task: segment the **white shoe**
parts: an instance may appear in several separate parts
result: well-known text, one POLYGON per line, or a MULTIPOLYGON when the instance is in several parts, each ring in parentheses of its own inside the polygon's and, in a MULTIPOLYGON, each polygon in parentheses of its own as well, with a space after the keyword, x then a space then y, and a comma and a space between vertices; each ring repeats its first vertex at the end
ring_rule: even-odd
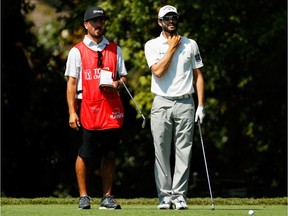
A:
POLYGON ((164 201, 159 205, 158 205, 157 209, 160 210, 167 210, 171 208, 171 203, 168 203, 164 201))
POLYGON ((175 210, 183 210, 188 209, 188 205, 187 205, 186 201, 182 200, 179 200, 177 199, 173 202, 175 206, 175 210))

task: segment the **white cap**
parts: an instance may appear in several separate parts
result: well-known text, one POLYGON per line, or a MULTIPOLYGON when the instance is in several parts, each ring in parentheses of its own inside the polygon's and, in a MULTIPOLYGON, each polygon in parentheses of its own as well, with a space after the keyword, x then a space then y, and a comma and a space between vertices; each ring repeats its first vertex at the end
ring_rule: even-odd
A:
POLYGON ((158 16, 159 19, 163 18, 163 16, 164 16, 168 13, 172 13, 170 12, 177 14, 179 17, 179 15, 176 8, 170 5, 166 5, 166 6, 161 7, 159 11, 158 16))

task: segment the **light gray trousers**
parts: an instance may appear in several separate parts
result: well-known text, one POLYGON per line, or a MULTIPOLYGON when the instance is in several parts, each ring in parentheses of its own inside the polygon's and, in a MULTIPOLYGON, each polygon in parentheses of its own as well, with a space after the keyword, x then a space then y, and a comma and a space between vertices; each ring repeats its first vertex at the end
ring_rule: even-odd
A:
POLYGON ((154 142, 155 156, 154 174, 159 201, 169 202, 180 197, 185 199, 187 193, 190 171, 190 164, 192 152, 192 148, 194 128, 194 122, 195 106, 194 104, 193 97, 179 100, 171 100, 155 95, 151 111, 151 130, 154 142), (173 145, 175 154, 175 161, 174 174, 172 177, 170 161, 171 154, 171 145, 173 145))

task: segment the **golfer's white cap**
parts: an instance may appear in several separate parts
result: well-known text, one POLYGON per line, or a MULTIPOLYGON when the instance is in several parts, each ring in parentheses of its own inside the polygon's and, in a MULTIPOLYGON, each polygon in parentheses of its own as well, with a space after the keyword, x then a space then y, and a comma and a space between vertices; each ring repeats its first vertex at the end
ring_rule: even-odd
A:
POLYGON ((166 6, 161 7, 158 14, 158 19, 160 19, 164 17, 167 13, 174 13, 178 15, 179 17, 179 15, 176 8, 170 5, 166 5, 166 6))

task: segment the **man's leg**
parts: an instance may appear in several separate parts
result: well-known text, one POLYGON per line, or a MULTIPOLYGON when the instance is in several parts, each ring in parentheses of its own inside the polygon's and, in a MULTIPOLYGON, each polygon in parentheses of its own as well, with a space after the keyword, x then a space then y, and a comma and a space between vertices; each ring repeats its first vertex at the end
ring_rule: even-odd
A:
POLYGON ((109 130, 103 131, 101 139, 102 157, 101 169, 101 173, 103 189, 103 197, 101 201, 99 209, 121 209, 121 207, 116 201, 112 195, 112 189, 114 181, 114 177, 116 169, 116 158, 119 146, 120 136, 120 130, 118 129, 113 129, 109 130))
POLYGON ((104 157, 102 158, 101 173, 103 185, 103 194, 106 195, 111 195, 112 191, 113 181, 114 179, 114 175, 116 167, 115 159, 107 158, 108 157, 104 157))
POLYGON ((87 160, 86 160, 79 156, 77 156, 75 167, 77 180, 79 189, 79 192, 80 196, 88 195, 87 192, 87 160))
POLYGON ((158 96, 154 98, 151 114, 151 132, 153 137, 153 141, 155 153, 154 176, 160 205, 158 205, 158 209, 170 209, 171 198, 172 180, 171 173, 170 160, 171 150, 172 132, 172 128, 173 124, 171 121, 171 113, 174 103, 174 102, 163 98, 158 96))
POLYGON ((79 209, 90 209, 90 198, 87 193, 87 188, 88 174, 87 169, 88 171, 88 164, 87 160, 79 156, 78 156, 76 160, 75 168, 76 172, 76 174, 79 190, 80 197, 79 204, 79 209))
POLYGON ((187 209, 188 207, 186 203, 186 194, 187 194, 190 172, 190 164, 192 152, 193 137, 194 125, 194 102, 191 98, 178 102, 174 113, 175 131, 174 137, 175 139, 175 167, 173 179, 173 187, 172 185, 173 193, 173 201, 176 209, 187 209))
POLYGON ((99 209, 121 209, 121 206, 119 205, 111 194, 114 180, 114 175, 116 167, 116 163, 115 158, 103 157, 102 159, 101 172, 103 188, 103 193, 104 195, 101 201, 99 209))

